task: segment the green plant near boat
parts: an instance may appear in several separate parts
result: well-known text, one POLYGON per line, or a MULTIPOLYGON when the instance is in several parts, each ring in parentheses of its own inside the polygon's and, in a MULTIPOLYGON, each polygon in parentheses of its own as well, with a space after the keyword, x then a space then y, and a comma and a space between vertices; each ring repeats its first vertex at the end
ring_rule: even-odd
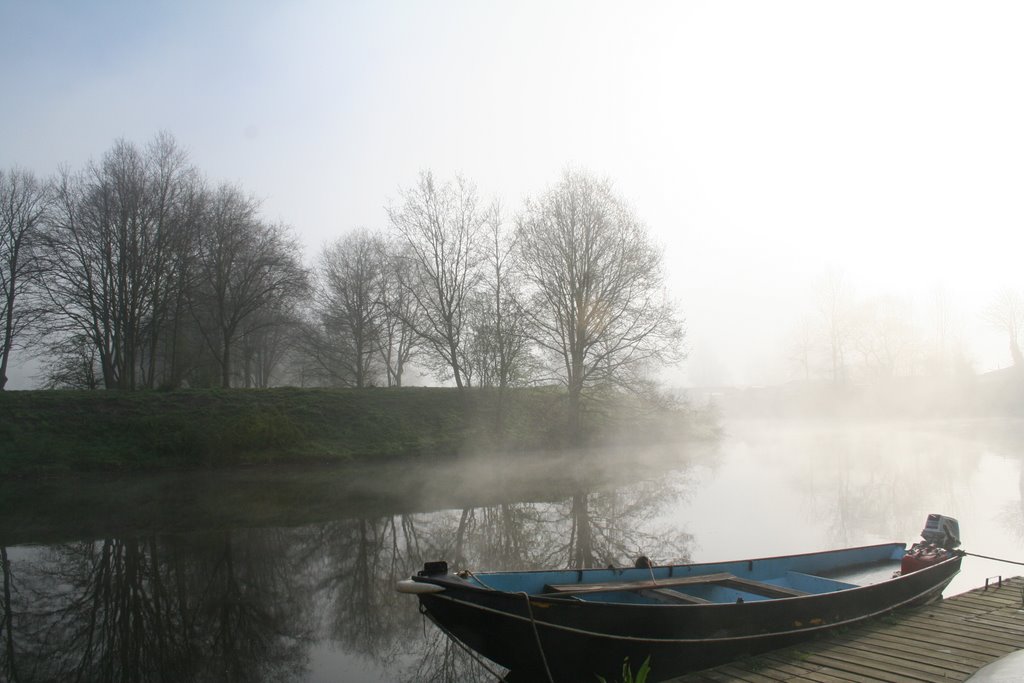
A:
MULTIPOLYGON (((646 683, 648 677, 650 673, 650 657, 646 658, 634 676, 629 664, 629 658, 626 656, 622 666, 622 678, 620 683, 646 683)), ((596 676, 601 683, 609 683, 603 676, 596 676)))

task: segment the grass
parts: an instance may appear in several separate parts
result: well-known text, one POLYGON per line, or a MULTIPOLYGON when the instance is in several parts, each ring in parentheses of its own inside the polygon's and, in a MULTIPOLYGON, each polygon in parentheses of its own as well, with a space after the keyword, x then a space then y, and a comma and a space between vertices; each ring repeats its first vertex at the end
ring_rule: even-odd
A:
MULTIPOLYGON (((463 396, 457 389, 423 388, 340 390, 281 388, 266 390, 186 390, 163 392, 122 392, 28 391, 0 392, 0 476, 32 476, 88 471, 122 472, 267 464, 369 461, 398 458, 424 458, 456 455, 470 451, 505 450, 543 450, 566 446, 565 394, 553 388, 520 389, 510 393, 502 433, 496 433, 495 394, 478 388, 463 396)), ((591 424, 590 434, 622 433, 621 424, 606 418, 591 424)), ((656 418, 630 421, 639 433, 656 418)), ((680 423, 679 413, 661 414, 661 422, 680 423)))

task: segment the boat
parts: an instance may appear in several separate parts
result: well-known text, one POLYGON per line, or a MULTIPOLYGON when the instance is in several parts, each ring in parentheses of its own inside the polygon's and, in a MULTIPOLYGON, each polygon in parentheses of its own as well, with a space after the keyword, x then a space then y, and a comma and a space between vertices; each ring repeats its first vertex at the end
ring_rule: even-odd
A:
POLYGON ((712 563, 655 566, 642 557, 629 568, 489 572, 451 571, 445 561, 427 562, 419 573, 397 584, 398 591, 417 595, 421 610, 449 636, 510 671, 508 680, 564 682, 618 680, 625 664, 631 672, 649 665, 648 681, 662 680, 797 642, 823 632, 936 599, 959 570, 962 558, 957 520, 941 515, 929 514, 921 540, 908 549, 905 543, 889 543, 811 553, 712 563))

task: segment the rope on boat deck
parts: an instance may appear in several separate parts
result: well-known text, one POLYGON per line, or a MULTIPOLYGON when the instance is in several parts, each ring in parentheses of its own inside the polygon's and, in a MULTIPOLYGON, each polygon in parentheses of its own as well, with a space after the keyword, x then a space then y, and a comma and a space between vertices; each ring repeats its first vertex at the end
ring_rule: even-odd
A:
POLYGON ((555 683, 550 671, 545 653, 540 639, 536 621, 532 609, 529 594, 524 591, 520 592, 526 602, 528 612, 533 630, 534 636, 549 683, 555 683))

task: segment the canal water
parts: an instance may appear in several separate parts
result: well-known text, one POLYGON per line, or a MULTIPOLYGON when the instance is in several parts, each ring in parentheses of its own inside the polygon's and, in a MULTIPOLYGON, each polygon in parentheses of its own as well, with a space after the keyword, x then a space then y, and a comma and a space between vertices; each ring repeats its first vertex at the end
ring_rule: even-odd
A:
MULTIPOLYGON (((411 464, 168 474, 141 478, 84 477, 69 481, 0 482, 0 550, 4 559, 0 608, 0 681, 485 681, 493 678, 418 613, 415 598, 394 592, 394 584, 429 560, 446 559, 453 566, 480 571, 517 568, 627 565, 641 553, 659 562, 739 559, 917 538, 928 512, 958 517, 967 551, 1024 561, 1024 424, 1017 420, 891 422, 727 420, 721 440, 642 449, 612 448, 584 454, 486 454, 467 462, 440 461, 411 464)), ((1022 574, 1024 568, 968 557, 946 596, 977 587, 990 577, 1022 574)))

